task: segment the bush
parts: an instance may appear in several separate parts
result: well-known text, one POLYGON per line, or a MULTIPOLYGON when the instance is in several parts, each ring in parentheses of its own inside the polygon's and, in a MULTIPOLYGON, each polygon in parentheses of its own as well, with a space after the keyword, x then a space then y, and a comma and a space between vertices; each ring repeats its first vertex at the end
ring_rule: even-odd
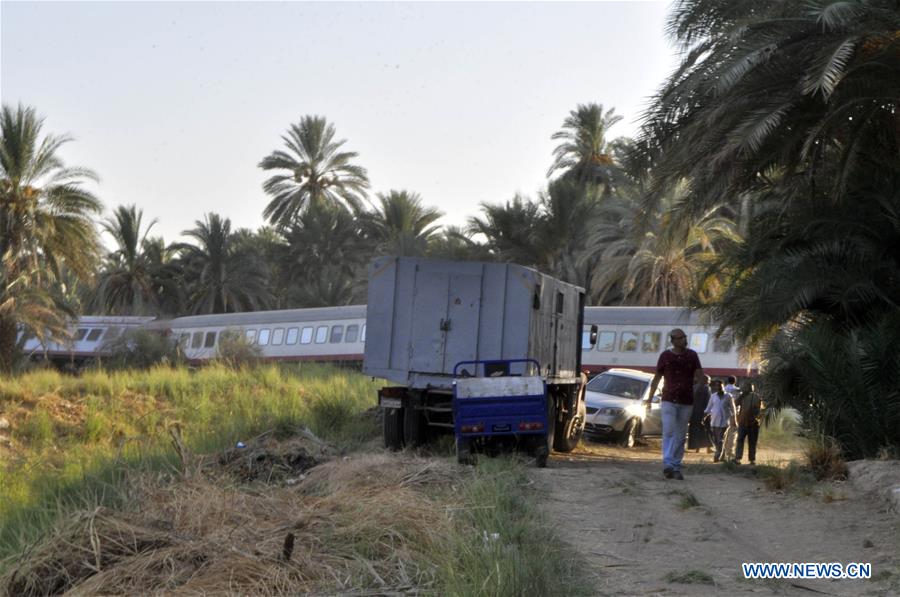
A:
POLYGON ((160 364, 174 364, 182 360, 173 341, 163 335, 145 330, 128 330, 109 342, 104 344, 102 350, 108 351, 110 355, 103 363, 106 367, 116 369, 147 369, 160 364))
POLYGON ((250 343, 244 335, 238 331, 227 330, 220 335, 216 359, 224 365, 231 368, 238 368, 255 365, 261 362, 262 354, 261 348, 257 345, 250 343))
POLYGON ((830 438, 820 435, 809 443, 806 453, 807 463, 817 480, 845 480, 848 475, 848 469, 842 455, 842 451, 836 442, 830 438))

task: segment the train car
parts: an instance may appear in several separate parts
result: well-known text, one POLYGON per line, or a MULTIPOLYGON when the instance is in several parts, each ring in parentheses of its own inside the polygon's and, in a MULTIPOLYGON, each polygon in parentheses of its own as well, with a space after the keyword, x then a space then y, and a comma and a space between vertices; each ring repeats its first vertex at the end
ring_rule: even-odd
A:
POLYGON ((669 346, 668 333, 676 327, 684 330, 689 340, 689 347, 697 352, 706 373, 712 376, 724 376, 747 377, 757 374, 757 363, 743 363, 740 358, 739 349, 729 334, 716 339, 717 324, 702 321, 699 314, 682 308, 666 307, 586 307, 585 312, 582 348, 582 367, 594 375, 610 368, 627 368, 650 372, 654 372, 660 352, 669 346), (598 340, 592 348, 589 342, 590 325, 598 325, 598 340))
POLYGON ((223 334, 231 333, 244 335, 248 343, 258 347, 264 359, 275 361, 362 361, 366 334, 366 306, 352 306, 297 309, 179 317, 166 322, 169 332, 190 362, 203 362, 215 357, 223 334))
POLYGON ((42 343, 35 338, 27 339, 22 350, 33 359, 46 359, 59 364, 71 364, 77 366, 90 359, 107 356, 106 348, 109 342, 121 335, 126 330, 144 328, 156 319, 151 316, 82 316, 68 327, 73 339, 69 342, 52 342, 42 343))

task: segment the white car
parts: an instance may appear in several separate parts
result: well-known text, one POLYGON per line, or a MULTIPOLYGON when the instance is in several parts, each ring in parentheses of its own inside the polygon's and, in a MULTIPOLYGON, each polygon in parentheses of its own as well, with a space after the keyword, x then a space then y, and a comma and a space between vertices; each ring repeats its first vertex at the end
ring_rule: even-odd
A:
POLYGON ((640 436, 661 435, 660 403, 662 387, 662 380, 656 394, 652 397, 650 412, 645 408, 653 375, 649 373, 628 369, 610 369, 593 378, 586 387, 585 397, 587 414, 584 433, 591 438, 605 438, 617 440, 622 446, 633 447, 640 436))

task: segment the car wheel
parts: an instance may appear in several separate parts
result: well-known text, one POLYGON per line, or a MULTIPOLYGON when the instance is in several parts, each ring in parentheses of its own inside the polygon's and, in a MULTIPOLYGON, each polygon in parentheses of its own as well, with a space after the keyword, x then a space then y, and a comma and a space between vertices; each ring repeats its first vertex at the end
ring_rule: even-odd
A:
POLYGON ((639 436, 640 426, 636 419, 631 419, 626 424, 620 436, 620 445, 627 448, 633 448, 636 444, 639 436))

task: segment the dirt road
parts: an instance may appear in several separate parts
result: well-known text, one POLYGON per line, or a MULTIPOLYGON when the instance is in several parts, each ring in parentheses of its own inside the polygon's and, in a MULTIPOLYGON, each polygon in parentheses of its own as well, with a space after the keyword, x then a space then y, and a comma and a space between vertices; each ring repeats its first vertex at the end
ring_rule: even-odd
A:
MULTIPOLYGON (((804 492, 775 493, 749 471, 727 472, 704 454, 687 456, 684 482, 662 478, 658 442, 652 442, 633 451, 591 442, 569 455, 555 455, 547 469, 535 469, 532 476, 538 489, 545 497, 546 511, 572 549, 584 555, 598 595, 710 595, 714 594, 845 595, 900 595, 900 517, 888 512, 884 504, 863 495, 849 483, 824 483, 804 492), (874 580, 745 580, 741 572, 741 562, 871 562, 874 580)), ((760 453, 759 463, 772 462, 777 455, 760 453)))

